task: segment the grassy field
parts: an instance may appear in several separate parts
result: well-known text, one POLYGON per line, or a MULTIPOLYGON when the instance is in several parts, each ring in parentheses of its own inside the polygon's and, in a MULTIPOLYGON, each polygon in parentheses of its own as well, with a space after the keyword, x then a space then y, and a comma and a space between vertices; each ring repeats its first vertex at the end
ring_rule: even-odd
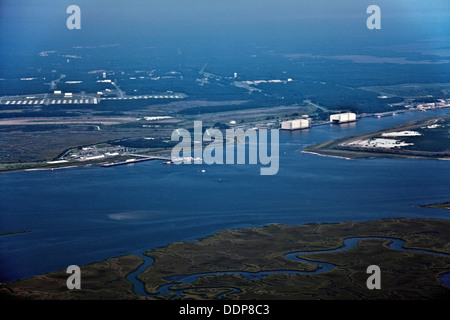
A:
POLYGON ((144 262, 142 258, 133 255, 129 255, 118 258, 112 258, 105 261, 91 264, 82 267, 82 290, 68 290, 66 286, 66 281, 69 275, 64 270, 40 276, 30 278, 26 280, 15 282, 16 288, 7 287, 2 283, 0 293, 0 298, 19 299, 25 299, 32 297, 35 299, 52 300, 81 299, 101 299, 105 300, 114 299, 127 300, 140 298, 134 294, 132 284, 126 280, 126 276, 140 266, 144 262))
MULTIPOLYGON (((209 237, 193 242, 179 242, 146 252, 155 262, 137 277, 145 283, 147 292, 156 294, 159 286, 170 283, 166 278, 170 276, 229 271, 243 271, 254 272, 272 270, 314 271, 318 266, 289 260, 283 256, 288 252, 326 250, 341 247, 345 238, 374 236, 402 239, 406 241, 404 247, 450 254, 450 220, 412 219, 387 219, 357 223, 351 222, 327 224, 309 224, 298 226, 288 226, 275 224, 264 227, 221 231, 209 237)), ((328 300, 341 299, 450 299, 450 289, 440 283, 437 276, 450 271, 450 258, 431 254, 399 251, 386 247, 390 240, 376 239, 366 239, 350 250, 306 255, 305 258, 335 264, 339 267, 328 272, 317 274, 290 274, 274 273, 262 279, 247 279, 237 274, 226 274, 201 277, 191 284, 173 284, 173 289, 184 290, 179 299, 216 299, 220 296, 227 299, 324 299, 328 300), (366 270, 369 265, 377 265, 382 269, 382 290, 369 290, 366 286, 367 275, 366 270)), ((137 269, 142 262, 140 257, 128 255, 81 267, 82 277, 82 290, 67 290, 65 284, 67 277, 64 270, 0 285, 0 293, 3 297, 14 299, 171 299, 173 294, 161 295, 151 298, 135 295, 131 284, 124 278, 127 274, 137 269)))

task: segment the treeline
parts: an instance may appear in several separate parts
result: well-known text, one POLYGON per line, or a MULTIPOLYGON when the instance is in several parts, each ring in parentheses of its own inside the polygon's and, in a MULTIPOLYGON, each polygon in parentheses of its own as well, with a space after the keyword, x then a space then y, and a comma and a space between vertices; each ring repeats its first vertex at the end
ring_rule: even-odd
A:
POLYGON ((0 113, 0 117, 1 119, 10 118, 18 118, 37 117, 73 117, 81 115, 79 113, 60 111, 46 111, 42 110, 40 111, 18 112, 4 113, 0 113))
POLYGON ((22 131, 23 132, 37 132, 50 131, 69 128, 70 127, 66 125, 46 124, 39 125, 41 124, 37 125, 21 125, 1 126, 0 128, 0 132, 22 131))
POLYGON ((112 145, 121 146, 129 148, 160 148, 164 149, 173 148, 179 142, 175 142, 169 141, 159 138, 151 139, 136 138, 132 139, 125 139, 121 140, 109 141, 108 143, 112 145))

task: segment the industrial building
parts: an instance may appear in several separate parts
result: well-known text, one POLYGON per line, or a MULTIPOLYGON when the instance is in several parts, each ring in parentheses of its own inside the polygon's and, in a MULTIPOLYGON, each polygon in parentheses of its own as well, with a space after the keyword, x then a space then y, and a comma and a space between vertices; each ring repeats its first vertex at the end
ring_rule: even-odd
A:
POLYGON ((356 121, 356 114, 354 113, 341 113, 339 114, 334 114, 330 116, 330 122, 332 123, 336 123, 336 124, 352 122, 356 121))
POLYGON ((304 119, 299 119, 281 122, 281 129, 284 130, 297 130, 301 129, 310 128, 311 126, 311 122, 309 118, 302 118, 304 119))

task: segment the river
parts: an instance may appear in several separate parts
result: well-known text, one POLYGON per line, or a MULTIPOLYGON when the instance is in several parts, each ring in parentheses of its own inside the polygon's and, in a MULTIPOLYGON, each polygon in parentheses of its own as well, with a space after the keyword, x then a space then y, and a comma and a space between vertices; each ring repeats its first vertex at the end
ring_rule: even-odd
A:
POLYGON ((0 237, 0 282, 6 282, 63 269, 72 264, 81 265, 125 254, 140 254, 147 250, 181 240, 195 240, 223 229, 262 226, 271 223, 294 225, 317 222, 362 221, 394 217, 428 218, 449 219, 448 211, 416 207, 416 205, 449 201, 450 165, 448 161, 408 159, 372 159, 348 160, 311 155, 297 152, 308 145, 341 137, 383 129, 411 120, 448 114, 446 110, 422 112, 411 112, 383 118, 363 118, 355 124, 341 126, 323 125, 306 131, 280 132, 280 169, 276 176, 260 176, 258 165, 163 165, 157 161, 107 168, 97 166, 59 170, 9 173, 0 175, 0 232, 27 230, 32 232, 0 237))
MULTIPOLYGON (((192 284, 200 278, 208 276, 230 274, 239 275, 246 279, 263 279, 271 274, 318 274, 330 271, 339 267, 333 264, 321 261, 314 261, 310 259, 303 259, 297 256, 303 256, 307 258, 309 254, 338 252, 352 249, 356 247, 360 240, 374 239, 387 240, 391 242, 388 245, 389 248, 401 251, 421 253, 450 257, 450 254, 437 253, 432 251, 402 248, 405 241, 399 239, 384 237, 355 237, 344 239, 344 244, 338 248, 329 250, 307 251, 292 252, 284 255, 287 259, 295 261, 312 264, 318 267, 313 271, 277 270, 254 272, 245 272, 235 271, 217 272, 170 276, 165 278, 170 283, 160 286, 157 290, 157 294, 149 294, 145 291, 143 283, 137 279, 138 275, 146 270, 155 260, 145 255, 140 255, 146 261, 134 272, 128 275, 127 279, 133 283, 136 294, 151 297, 163 296, 169 294, 174 294, 170 299, 175 300, 185 293, 183 289, 176 289, 176 285, 192 284)), ((447 273, 440 277, 442 283, 450 288, 450 284, 447 279, 450 273, 447 273)), ((239 289, 231 287, 230 289, 237 293, 241 291, 239 289)))

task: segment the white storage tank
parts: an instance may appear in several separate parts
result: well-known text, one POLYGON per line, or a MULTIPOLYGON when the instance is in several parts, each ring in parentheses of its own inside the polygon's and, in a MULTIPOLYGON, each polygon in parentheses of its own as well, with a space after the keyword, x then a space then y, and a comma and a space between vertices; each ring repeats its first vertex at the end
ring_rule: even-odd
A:
POLYGON ((297 119, 295 120, 285 121, 281 123, 281 129, 284 130, 295 130, 308 128, 311 126, 310 121, 310 119, 297 119))
POLYGON ((356 121, 356 114, 354 113, 342 113, 340 114, 334 114, 330 116, 330 122, 335 123, 344 123, 356 121))

